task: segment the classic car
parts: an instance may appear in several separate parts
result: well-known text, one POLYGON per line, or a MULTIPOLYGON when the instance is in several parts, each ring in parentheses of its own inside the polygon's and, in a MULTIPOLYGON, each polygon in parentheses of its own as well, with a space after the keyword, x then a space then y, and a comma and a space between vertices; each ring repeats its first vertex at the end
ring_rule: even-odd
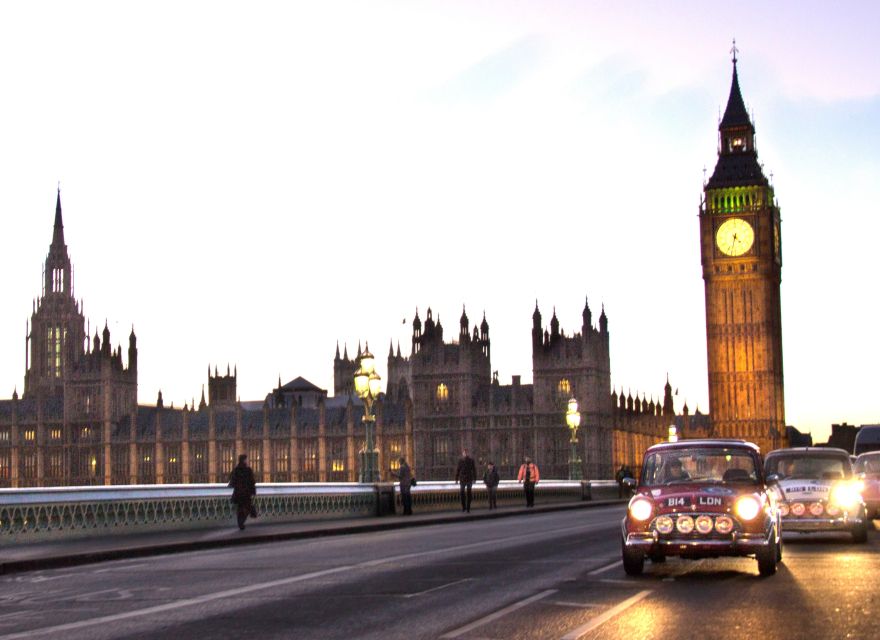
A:
POLYGON ((755 556, 761 576, 773 575, 782 556, 780 522, 774 496, 765 485, 761 455, 756 444, 734 439, 701 439, 662 443, 646 449, 640 481, 631 480, 635 490, 622 523, 622 553, 624 570, 630 575, 641 574, 646 558, 655 563, 662 562, 669 556, 696 558, 728 556, 755 556))
POLYGON ((857 456, 854 466, 854 472, 864 481, 864 488, 862 492, 862 496, 867 508, 869 517, 875 518, 880 517, 880 451, 874 451, 857 456))
POLYGON ((854 542, 863 543, 867 538, 867 510, 861 494, 864 487, 863 481, 854 475, 848 453, 842 449, 818 447, 798 447, 771 451, 766 457, 764 470, 768 481, 773 483, 777 491, 783 530, 802 533, 831 532, 849 532, 854 542))

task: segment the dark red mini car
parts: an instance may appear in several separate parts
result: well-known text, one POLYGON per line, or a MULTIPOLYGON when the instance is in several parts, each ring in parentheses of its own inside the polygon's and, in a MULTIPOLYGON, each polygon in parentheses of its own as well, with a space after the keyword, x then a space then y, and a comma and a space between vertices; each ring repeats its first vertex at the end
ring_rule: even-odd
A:
POLYGON ((669 556, 700 558, 727 556, 755 556, 761 576, 773 575, 782 556, 780 517, 774 495, 765 484, 762 460, 758 446, 741 440, 725 439, 704 439, 664 443, 652 446, 645 453, 641 476, 622 524, 622 553, 624 569, 628 575, 638 575, 643 571, 645 559, 661 563, 669 556))

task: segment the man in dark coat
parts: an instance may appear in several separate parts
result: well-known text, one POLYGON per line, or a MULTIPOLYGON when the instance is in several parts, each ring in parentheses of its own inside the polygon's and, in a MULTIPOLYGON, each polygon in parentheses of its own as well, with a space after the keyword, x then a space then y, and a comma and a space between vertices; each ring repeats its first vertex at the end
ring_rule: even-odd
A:
POLYGON ((411 469, 404 458, 402 456, 399 460, 399 468, 398 472, 391 471, 391 475, 399 479, 400 485, 400 490, 401 502, 403 509, 403 515, 412 515, 412 501, 411 488, 414 482, 414 477, 411 469))
POLYGON ((460 484, 460 493, 462 508, 463 511, 470 512, 470 508, 472 499, 472 486, 476 478, 476 466, 474 461, 468 454, 467 450, 463 449, 462 454, 458 464, 454 480, 460 484))
POLYGON ((248 516, 252 514, 255 515, 255 510, 253 509, 252 500, 256 493, 255 480, 252 469, 247 464, 247 455, 241 454, 238 460, 238 464, 233 470, 231 474, 228 486, 233 488, 233 493, 231 498, 231 502, 237 505, 237 517, 238 525, 241 530, 245 529, 245 522, 248 516))
POLYGON ((497 488, 500 482, 499 474, 493 462, 490 461, 484 474, 483 479, 485 485, 487 489, 489 509, 493 509, 497 508, 496 496, 497 488))

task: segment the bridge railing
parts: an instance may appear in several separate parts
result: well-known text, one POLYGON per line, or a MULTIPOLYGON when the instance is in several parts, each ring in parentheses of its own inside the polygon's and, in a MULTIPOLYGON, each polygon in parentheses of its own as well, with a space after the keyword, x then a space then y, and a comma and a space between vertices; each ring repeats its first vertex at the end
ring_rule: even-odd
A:
MULTIPOLYGON (((0 489, 0 546, 56 539, 159 531, 226 527, 235 522, 235 506, 230 501, 231 489, 221 484, 188 484, 184 485, 144 485, 0 489)), ((256 505, 261 521, 285 522, 355 518, 392 514, 400 511, 399 486, 389 483, 369 484, 347 483, 267 483, 257 485, 256 505)), ((568 502, 616 497, 616 483, 604 481, 541 481, 536 488, 536 503, 568 502)), ((460 509, 458 485, 452 482, 420 482, 412 489, 415 512, 436 512, 460 509)), ((521 486, 514 482, 502 482, 498 492, 498 506, 522 504, 524 500, 521 486)), ((485 487, 475 483, 473 507, 485 507, 487 503, 485 487)))

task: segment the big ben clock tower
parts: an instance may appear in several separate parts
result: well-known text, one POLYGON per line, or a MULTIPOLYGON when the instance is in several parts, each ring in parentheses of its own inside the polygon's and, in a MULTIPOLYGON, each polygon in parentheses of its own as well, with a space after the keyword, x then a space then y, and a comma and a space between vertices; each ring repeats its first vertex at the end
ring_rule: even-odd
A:
POLYGON ((743 102, 738 80, 736 50, 734 46, 732 83, 727 105, 719 126, 718 160, 712 175, 704 186, 704 197, 699 211, 702 266, 705 288, 709 397, 712 431, 715 436, 742 438, 755 442, 765 452, 784 445, 785 428, 780 294, 781 272, 781 245, 780 214, 772 187, 764 175, 755 150, 755 129, 743 102))

